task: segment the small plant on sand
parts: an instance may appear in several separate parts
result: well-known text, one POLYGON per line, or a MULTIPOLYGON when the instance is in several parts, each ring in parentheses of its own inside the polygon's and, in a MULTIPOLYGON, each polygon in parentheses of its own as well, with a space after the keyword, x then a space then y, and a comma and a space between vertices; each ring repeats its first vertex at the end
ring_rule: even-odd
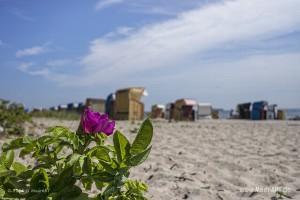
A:
POLYGON ((139 165, 146 160, 150 152, 151 148, 150 144, 152 139, 153 129, 151 122, 147 119, 143 122, 132 144, 128 140, 122 133, 115 129, 115 122, 108 119, 108 115, 101 115, 87 108, 82 116, 78 130, 75 132, 63 127, 54 127, 47 130, 47 134, 36 139, 25 136, 14 140, 2 147, 3 152, 0 158, 0 199, 6 198, 39 200, 46 199, 58 200, 63 199, 88 200, 88 199, 111 200, 141 200, 145 199, 144 194, 147 190, 147 185, 141 182, 129 179, 130 169, 139 165), (19 162, 14 161, 14 150, 19 149, 19 156, 23 158, 30 155, 35 161, 34 166, 26 166, 19 162), (98 194, 92 197, 87 194, 93 185, 98 189, 98 194), (113 145, 107 144, 106 139, 113 134, 113 145))
POLYGON ((23 105, 14 103, 10 103, 9 101, 1 100, 0 101, 0 135, 1 133, 8 134, 15 134, 19 135, 24 133, 24 124, 26 121, 30 121, 30 116, 26 113, 24 108, 23 105))

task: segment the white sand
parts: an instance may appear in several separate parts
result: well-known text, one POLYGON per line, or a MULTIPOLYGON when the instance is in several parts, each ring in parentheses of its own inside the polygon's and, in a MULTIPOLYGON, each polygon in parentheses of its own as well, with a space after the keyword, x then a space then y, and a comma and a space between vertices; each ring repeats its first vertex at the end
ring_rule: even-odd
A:
MULTIPOLYGON (((149 186, 148 198, 157 200, 161 199, 165 200, 174 199, 191 199, 195 200, 204 199, 220 200, 249 199, 271 199, 276 193, 271 190, 277 187, 285 187, 279 189, 288 189, 287 195, 295 199, 300 199, 300 152, 299 148, 300 142, 300 122, 286 121, 258 121, 220 120, 205 120, 194 123, 190 122, 169 123, 165 121, 154 121, 154 129, 153 148, 148 160, 140 166, 132 170, 132 177, 146 182, 149 186), (256 193, 254 189, 265 190, 256 193)), ((45 127, 56 125, 64 125, 73 129, 77 128, 77 121, 63 121, 43 119, 34 119, 38 125, 44 124, 43 128, 39 129, 39 135, 45 127)), ((117 123, 119 129, 132 140, 141 122, 131 123, 124 120, 117 123)), ((37 129, 28 129, 32 131, 37 129)))

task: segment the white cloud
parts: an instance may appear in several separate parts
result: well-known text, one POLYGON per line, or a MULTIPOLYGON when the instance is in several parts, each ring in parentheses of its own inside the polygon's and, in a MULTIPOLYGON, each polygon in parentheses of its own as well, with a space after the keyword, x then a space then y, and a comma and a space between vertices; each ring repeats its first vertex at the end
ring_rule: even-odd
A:
POLYGON ((18 58, 26 56, 30 56, 37 55, 47 52, 47 48, 44 46, 33 46, 35 47, 25 48, 27 49, 18 50, 16 53, 16 57, 18 58))
POLYGON ((106 81, 109 81, 145 70, 154 69, 161 69, 174 66, 178 66, 196 54, 200 56, 210 50, 221 47, 225 44, 237 44, 241 42, 251 42, 270 38, 299 29, 300 25, 300 1, 296 0, 275 0, 271 3, 266 1, 254 0, 249 1, 245 0, 227 1, 191 11, 183 13, 174 19, 151 25, 147 25, 133 32, 128 36, 122 39, 112 40, 105 38, 100 38, 93 41, 90 46, 90 51, 82 60, 83 72, 84 76, 78 77, 81 79, 80 84, 92 85, 106 81))
POLYGON ((97 2, 96 6, 96 10, 101 10, 114 5, 120 4, 124 2, 124 0, 101 0, 97 2))
MULTIPOLYGON (((182 13, 172 20, 168 20, 163 22, 149 25, 131 31, 124 37, 114 39, 105 37, 99 38, 91 42, 88 54, 83 57, 80 62, 81 68, 76 73, 68 74, 70 73, 58 74, 52 72, 51 79, 62 85, 81 86, 87 86, 100 85, 114 83, 116 79, 121 84, 141 83, 148 78, 147 72, 155 73, 155 71, 168 72, 176 74, 178 68, 183 68, 193 75, 193 67, 202 69, 208 66, 203 63, 202 56, 223 48, 228 44, 234 46, 237 44, 253 43, 269 39, 298 30, 300 26, 300 1, 296 0, 273 0, 272 2, 257 0, 237 0, 235 1, 225 1, 182 13)), ((217 66, 223 64, 220 60, 213 58, 211 62, 217 66)), ((234 55, 229 58, 235 60, 241 59, 234 55)), ((283 65, 288 60, 281 60, 283 65)), ((265 52, 261 51, 261 55, 265 56, 265 52)), ((162 76, 157 80, 162 82, 162 76)))

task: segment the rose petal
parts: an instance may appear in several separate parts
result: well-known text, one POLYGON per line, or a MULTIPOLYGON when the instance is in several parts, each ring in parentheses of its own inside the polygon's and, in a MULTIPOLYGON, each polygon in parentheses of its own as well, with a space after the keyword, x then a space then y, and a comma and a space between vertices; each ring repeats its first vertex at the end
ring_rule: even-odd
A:
POLYGON ((110 123, 109 121, 103 129, 102 132, 106 134, 108 136, 112 134, 114 130, 115 126, 115 121, 111 121, 110 123))

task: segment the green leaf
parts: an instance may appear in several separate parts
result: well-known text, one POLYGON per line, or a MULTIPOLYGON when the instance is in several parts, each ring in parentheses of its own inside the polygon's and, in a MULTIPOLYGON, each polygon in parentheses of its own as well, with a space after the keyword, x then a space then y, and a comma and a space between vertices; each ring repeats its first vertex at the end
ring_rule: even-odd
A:
POLYGON ((101 173, 93 174, 93 177, 95 181, 106 182, 110 182, 114 180, 114 175, 113 177, 110 173, 106 172, 99 172, 101 173))
POLYGON ((3 167, 0 167, 0 177, 6 177, 15 176, 16 174, 16 172, 12 170, 2 169, 1 168, 3 167))
POLYGON ((71 200, 97 200, 95 198, 91 198, 87 196, 89 195, 85 193, 81 193, 79 196, 71 198, 73 199, 71 200))
POLYGON ((100 160, 107 161, 105 162, 110 162, 111 160, 109 154, 110 149, 106 148, 108 147, 102 146, 95 146, 97 147, 93 147, 87 154, 91 154, 90 155, 95 157, 100 160))
POLYGON ((0 158, 0 164, 4 165, 8 170, 11 166, 13 162, 14 158, 14 151, 10 150, 6 151, 8 152, 3 152, 0 158))
POLYGON ((9 184, 15 189, 25 190, 27 189, 26 185, 27 187, 27 181, 15 176, 11 176, 8 181, 9 184))
POLYGON ((26 200, 41 200, 41 199, 45 200, 46 198, 45 194, 43 193, 32 193, 31 196, 26 197, 26 200))
POLYGON ((26 166, 25 166, 22 164, 18 162, 14 162, 12 165, 13 169, 15 170, 17 175, 18 175, 27 170, 26 166))
POLYGON ((73 166, 73 171, 76 176, 80 176, 83 172, 83 169, 85 160, 85 156, 80 156, 77 160, 73 166))
POLYGON ((9 170, 2 164, 0 162, 0 176, 1 178, 2 174, 6 174, 9 170))
POLYGON ((102 181, 96 180, 94 180, 96 188, 101 191, 105 185, 102 181))
POLYGON ((62 200, 72 200, 76 199, 81 196, 82 192, 82 191, 78 186, 74 185, 70 185, 63 188, 58 192, 52 193, 46 198, 45 199, 62 200))
POLYGON ((71 186, 65 187, 64 188, 64 189, 59 192, 59 193, 60 198, 58 199, 74 199, 74 198, 79 196, 82 192, 82 191, 78 186, 72 185, 71 186))
POLYGON ((10 150, 21 148, 28 145, 29 144, 33 143, 33 142, 32 138, 28 136, 23 136, 25 137, 20 137, 11 141, 9 142, 11 143, 7 143, 3 144, 2 149, 4 152, 10 150))
POLYGON ((84 188, 86 189, 84 190, 91 190, 92 185, 93 183, 93 179, 89 177, 82 177, 81 180, 82 183, 84 188))
POLYGON ((56 137, 60 137, 66 135, 66 133, 72 132, 70 130, 64 127, 60 126, 56 126, 54 127, 49 128, 46 132, 51 134, 52 135, 56 137))
POLYGON ((149 148, 142 152, 136 155, 131 157, 128 162, 128 165, 131 166, 136 166, 144 162, 147 158, 151 150, 152 146, 149 147, 149 148))
POLYGON ((54 184, 52 185, 53 191, 59 191, 65 187, 70 187, 70 186, 75 184, 76 180, 73 176, 73 171, 71 167, 67 167, 69 168, 65 168, 60 175, 58 175, 52 183, 54 184))
POLYGON ((4 152, 9 150, 14 149, 21 148, 23 145, 23 138, 21 137, 16 139, 15 139, 11 141, 9 142, 11 143, 4 143, 2 147, 2 149, 4 152))
POLYGON ((128 157, 129 157, 130 149, 130 144, 128 140, 121 132, 117 131, 114 133, 113 140, 114 146, 117 156, 118 162, 120 162, 120 163, 128 157))
POLYGON ((146 119, 142 124, 136 137, 131 147, 130 152, 133 155, 138 154, 144 151, 150 145, 153 135, 153 127, 151 121, 148 119, 146 119))
POLYGON ((74 133, 69 133, 69 137, 70 135, 69 139, 71 144, 72 144, 73 148, 73 150, 77 150, 79 146, 79 140, 78 136, 74 133))
POLYGON ((77 162, 81 155, 76 153, 75 153, 70 156, 72 157, 69 157, 69 159, 67 163, 67 166, 70 167, 73 165, 74 165, 75 162, 77 162))
POLYGON ((86 156, 84 160, 83 168, 82 168, 84 173, 90 174, 92 171, 92 162, 90 157, 86 156))
POLYGON ((32 153, 34 149, 34 145, 30 144, 28 145, 20 151, 19 156, 20 157, 22 158, 26 155, 32 153))
POLYGON ((107 163, 103 161, 99 160, 101 161, 99 161, 100 163, 107 172, 113 175, 117 173, 116 172, 113 167, 112 164, 113 163, 107 163))
POLYGON ((25 180, 26 180, 32 177, 32 176, 34 172, 33 170, 28 170, 26 171, 25 171, 20 174, 19 173, 19 177, 25 180))
POLYGON ((41 190, 49 190, 49 180, 46 170, 42 168, 39 169, 39 170, 34 173, 30 183, 30 185, 32 189, 41 190))
POLYGON ((2 199, 3 198, 5 194, 5 190, 4 189, 0 187, 0 198, 2 199))

